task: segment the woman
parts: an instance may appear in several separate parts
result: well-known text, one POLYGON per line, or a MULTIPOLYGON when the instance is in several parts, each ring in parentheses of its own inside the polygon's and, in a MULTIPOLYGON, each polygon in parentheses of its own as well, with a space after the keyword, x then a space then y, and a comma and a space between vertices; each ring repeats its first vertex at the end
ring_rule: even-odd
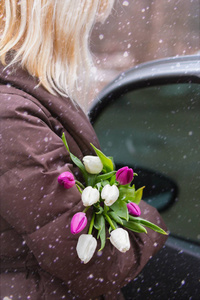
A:
MULTIPOLYGON (((78 104, 87 99, 87 86, 91 63, 88 47, 88 39, 94 22, 104 21, 112 9, 113 0, 67 0, 63 1, 49 0, 6 0, 0 2, 0 28, 1 32, 0 53, 1 62, 0 71, 1 131, 1 279, 1 299, 46 299, 50 300, 67 299, 90 299, 104 295, 104 299, 117 299, 119 290, 139 273, 151 256, 155 254, 164 243, 166 238, 157 233, 149 231, 148 235, 130 233, 131 249, 124 255, 108 242, 102 253, 97 252, 88 264, 82 264, 78 258, 75 250, 78 237, 71 235, 69 225, 73 214, 83 209, 79 193, 75 186, 67 191, 57 184, 57 176, 65 171, 70 171, 81 180, 80 174, 71 161, 60 136, 65 133, 71 152, 82 160, 84 155, 93 153, 90 142, 99 148, 98 140, 86 116, 78 104)), ((163 222, 156 210, 141 202, 141 209, 146 213, 145 217, 164 228, 163 222)), ((82 233, 88 231, 87 226, 82 233)))

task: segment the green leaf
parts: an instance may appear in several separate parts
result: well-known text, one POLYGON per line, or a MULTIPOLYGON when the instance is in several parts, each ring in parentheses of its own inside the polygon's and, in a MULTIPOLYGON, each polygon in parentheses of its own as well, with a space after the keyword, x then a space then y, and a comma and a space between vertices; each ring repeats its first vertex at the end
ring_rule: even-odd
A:
POLYGON ((105 180, 101 182, 101 186, 103 187, 108 184, 109 184, 109 181, 107 180, 105 180))
POLYGON ((65 137, 65 135, 63 132, 62 136, 62 140, 66 148, 70 155, 71 160, 73 161, 75 165, 79 168, 83 175, 85 180, 88 182, 88 174, 83 164, 76 156, 71 153, 65 137))
POLYGON ((122 220, 114 211, 109 211, 111 212, 108 212, 109 217, 113 220, 112 221, 114 220, 115 222, 121 225, 123 225, 123 221, 122 220))
POLYGON ((116 214, 123 219, 127 220, 128 222, 129 217, 128 208, 127 210, 126 202, 125 202, 122 200, 119 199, 113 203, 110 207, 115 213, 116 214))
POLYGON ((159 233, 166 235, 168 235, 163 229, 151 222, 142 218, 138 217, 136 217, 130 216, 129 219, 133 221, 141 224, 159 233))
POLYGON ((102 214, 100 215, 96 215, 95 217, 94 226, 98 231, 102 229, 103 227, 103 223, 105 223, 105 221, 103 215, 102 214))
POLYGON ((94 204, 93 206, 95 210, 95 213, 98 214, 102 214, 104 211, 103 207, 102 207, 98 204, 94 204))
POLYGON ((67 149, 68 152, 70 152, 69 147, 66 140, 64 132, 62 134, 62 140, 64 144, 67 149))
POLYGON ((133 196, 135 196, 133 202, 137 204, 139 204, 142 198, 143 193, 143 189, 146 187, 144 186, 140 188, 135 191, 135 195, 133 196))
POLYGON ((97 155, 100 159, 103 165, 103 171, 106 173, 110 172, 114 170, 114 166, 112 160, 108 157, 105 155, 98 149, 92 144, 91 145, 95 151, 97 155))
POLYGON ((94 226, 98 231, 97 239, 98 238, 100 238, 101 242, 101 249, 100 247, 99 251, 103 249, 105 247, 106 239, 105 222, 104 216, 102 214, 100 215, 96 215, 94 226))
POLYGON ((94 187, 96 183, 96 181, 97 175, 95 174, 88 174, 87 172, 87 185, 90 186, 94 187))
POLYGON ((100 231, 100 235, 98 236, 100 236, 101 244, 101 248, 98 250, 100 251, 105 247, 106 239, 106 233, 105 228, 100 231))
POLYGON ((116 174, 112 176, 110 180, 110 185, 113 186, 111 185, 115 184, 116 180, 116 174))
POLYGON ((97 176, 97 178, 96 182, 100 182, 102 180, 106 180, 112 177, 116 172, 117 171, 114 171, 100 175, 97 176))
POLYGON ((119 188, 120 196, 119 194, 119 199, 123 200, 127 202, 130 201, 134 201, 135 197, 135 188, 134 184, 132 187, 125 185, 127 186, 120 186, 119 188))
POLYGON ((131 230, 135 232, 141 233, 145 232, 143 233, 147 233, 146 229, 140 224, 136 222, 127 221, 123 221, 123 226, 126 227, 126 228, 131 230))

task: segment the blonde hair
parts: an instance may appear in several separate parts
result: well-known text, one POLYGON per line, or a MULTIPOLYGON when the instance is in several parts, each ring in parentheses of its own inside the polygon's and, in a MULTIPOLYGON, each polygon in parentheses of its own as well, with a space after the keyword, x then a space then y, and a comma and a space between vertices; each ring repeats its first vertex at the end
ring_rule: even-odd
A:
POLYGON ((6 55, 11 50, 15 50, 13 58, 9 64, 20 62, 22 67, 26 69, 32 76, 38 77, 40 83, 52 94, 58 93, 63 96, 68 96, 73 99, 77 100, 77 96, 82 87, 81 95, 86 93, 89 80, 89 75, 92 63, 91 55, 89 49, 89 38, 91 30, 95 22, 104 22, 110 13, 114 0, 20 0, 0 0, 0 31, 1 35, 0 46, 0 59, 2 64, 6 65, 6 55))

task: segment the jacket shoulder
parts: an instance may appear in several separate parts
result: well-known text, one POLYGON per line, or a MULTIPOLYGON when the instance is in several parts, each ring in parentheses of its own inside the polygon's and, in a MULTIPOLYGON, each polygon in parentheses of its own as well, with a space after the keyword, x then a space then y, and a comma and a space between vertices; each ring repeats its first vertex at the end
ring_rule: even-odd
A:
POLYGON ((7 115, 7 117, 11 116, 12 114, 14 115, 18 110, 22 112, 24 109, 24 114, 28 113, 28 111, 36 113, 41 116, 48 118, 50 117, 50 114, 48 110, 43 106, 41 104, 38 100, 29 94, 10 85, 11 84, 7 84, 5 85, 0 85, 0 94, 1 110, 0 112, 1 116, 7 115))

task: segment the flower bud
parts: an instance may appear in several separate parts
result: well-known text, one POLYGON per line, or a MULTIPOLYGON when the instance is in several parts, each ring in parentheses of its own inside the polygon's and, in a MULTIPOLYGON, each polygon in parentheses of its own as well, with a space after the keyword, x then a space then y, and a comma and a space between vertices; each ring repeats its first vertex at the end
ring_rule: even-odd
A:
POLYGON ((133 175, 134 175, 133 169, 129 168, 126 166, 120 169, 116 172, 116 179, 121 185, 125 185, 130 183, 133 179, 133 175))
POLYGON ((91 186, 87 186, 89 187, 86 187, 83 191, 81 196, 82 200, 84 206, 90 206, 94 204, 99 201, 100 195, 98 190, 94 188, 91 187, 91 186))
POLYGON ((121 228, 117 228, 111 232, 110 241, 119 251, 124 253, 130 249, 130 243, 129 236, 127 231, 121 228))
POLYGON ((76 213, 73 217, 71 221, 71 228, 70 226, 71 232, 72 234, 76 234, 80 232, 84 229, 87 224, 87 219, 86 214, 82 212, 77 212, 79 213, 76 213))
POLYGON ((102 199, 105 199, 104 203, 108 206, 110 206, 118 199, 119 195, 119 190, 116 185, 109 186, 111 185, 108 184, 104 186, 102 190, 101 195, 102 199))
POLYGON ((58 177, 58 183, 63 186, 65 187, 63 188, 69 189, 74 186, 75 182, 75 180, 73 174, 69 172, 65 172, 61 173, 58 177))
POLYGON ((83 162, 87 172, 91 174, 99 174, 102 170, 103 169, 103 165, 99 157, 97 156, 86 156, 84 157, 83 158, 83 162))
POLYGON ((140 216, 141 212, 140 207, 135 203, 131 202, 127 204, 127 209, 128 207, 129 214, 137 217, 140 216))
POLYGON ((78 256, 80 259, 80 260, 84 262, 84 264, 85 264, 90 261, 90 260, 93 256, 97 246, 97 242, 95 238, 90 234, 83 234, 79 237, 76 249, 78 256))

